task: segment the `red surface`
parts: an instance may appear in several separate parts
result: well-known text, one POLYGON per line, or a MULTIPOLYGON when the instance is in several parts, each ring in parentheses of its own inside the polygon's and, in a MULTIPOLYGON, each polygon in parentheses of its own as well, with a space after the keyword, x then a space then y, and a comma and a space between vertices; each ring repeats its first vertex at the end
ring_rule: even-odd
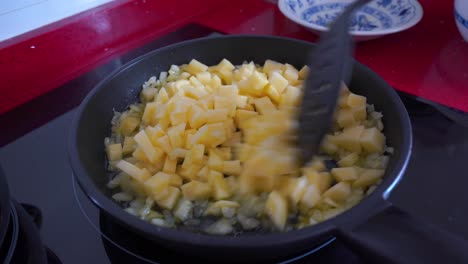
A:
POLYGON ((179 27, 190 22, 193 17, 207 12, 220 6, 227 1, 219 0, 187 1, 181 0, 161 1, 142 0, 138 1, 117 1, 85 12, 58 22, 14 39, 0 43, 0 114, 63 84, 67 81, 73 79, 116 56, 150 41, 179 27))
MULTIPOLYGON (((424 16, 421 22, 409 30, 374 40, 358 44, 355 56, 361 62, 369 66, 378 73, 394 87, 399 90, 415 95, 468 112, 468 43, 464 43, 456 28, 453 15, 453 1, 420 0, 424 10, 424 16)), ((201 24, 229 34, 258 34, 287 36, 312 41, 317 39, 315 35, 285 18, 275 5, 261 1, 231 1, 231 5, 227 6, 210 16, 206 16, 196 20, 201 24)))
MULTIPOLYGON (((132 49, 190 22, 197 22, 201 24, 229 34, 262 34, 287 36, 312 41, 317 40, 313 34, 285 18, 274 5, 261 0, 214 0, 192 1, 177 0, 167 1, 147 0, 121 1, 108 4, 0 44, 0 114, 37 96, 51 90, 109 60, 113 57, 132 49)), ((358 44, 356 54, 357 59, 372 68, 385 78, 396 89, 463 110, 468 112, 468 44, 463 42, 455 26, 453 15, 453 1, 420 0, 425 12, 421 22, 410 30, 375 40, 358 44)))

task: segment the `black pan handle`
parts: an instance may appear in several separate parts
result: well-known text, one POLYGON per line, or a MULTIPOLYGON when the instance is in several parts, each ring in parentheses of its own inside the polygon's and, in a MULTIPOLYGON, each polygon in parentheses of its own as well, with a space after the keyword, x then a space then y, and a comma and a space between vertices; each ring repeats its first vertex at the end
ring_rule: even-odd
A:
POLYGON ((465 264, 468 263, 468 241, 462 239, 439 228, 400 209, 387 202, 387 206, 381 212, 370 218, 367 222, 349 230, 343 228, 339 230, 337 236, 342 241, 353 251, 357 254, 367 263, 408 263, 413 264, 422 263, 426 264, 435 263, 465 264))

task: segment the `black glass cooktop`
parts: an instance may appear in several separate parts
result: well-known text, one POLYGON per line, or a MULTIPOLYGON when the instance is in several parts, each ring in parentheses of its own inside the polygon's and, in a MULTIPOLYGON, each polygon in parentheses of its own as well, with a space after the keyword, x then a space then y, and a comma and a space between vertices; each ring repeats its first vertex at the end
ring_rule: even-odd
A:
MULTIPOLYGON (((154 247, 129 233, 98 212, 74 185, 66 151, 66 141, 70 124, 76 107, 88 91, 101 79, 113 70, 137 56, 159 47, 187 39, 214 34, 211 30, 195 25, 189 25, 143 47, 121 56, 75 80, 71 81, 54 91, 8 113, 0 116, 0 161, 6 174, 12 196, 20 202, 35 205, 42 211, 43 218, 41 232, 43 241, 65 264, 98 263, 146 263, 145 258, 154 262, 167 263, 178 261, 190 261, 194 263, 194 259, 185 259, 179 253, 176 260, 172 252, 154 247), (144 258, 136 258, 132 254, 137 253, 144 258)), ((467 114, 425 101, 405 94, 400 94, 410 114, 414 132, 414 148, 410 163, 402 181, 392 193, 390 201, 409 212, 422 217, 440 227, 468 240, 468 212, 466 204, 468 200, 468 173, 466 168, 468 159, 468 129, 467 114)), ((304 256, 289 260, 296 263, 361 263, 360 259, 336 240, 314 252, 304 252, 304 256)))

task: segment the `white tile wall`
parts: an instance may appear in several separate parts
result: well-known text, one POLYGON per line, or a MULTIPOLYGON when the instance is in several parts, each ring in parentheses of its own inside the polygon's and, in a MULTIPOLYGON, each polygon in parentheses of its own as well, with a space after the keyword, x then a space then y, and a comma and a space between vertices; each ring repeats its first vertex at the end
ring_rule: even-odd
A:
POLYGON ((57 21, 73 15, 112 1, 114 0, 0 0, 0 41, 8 39, 57 21))

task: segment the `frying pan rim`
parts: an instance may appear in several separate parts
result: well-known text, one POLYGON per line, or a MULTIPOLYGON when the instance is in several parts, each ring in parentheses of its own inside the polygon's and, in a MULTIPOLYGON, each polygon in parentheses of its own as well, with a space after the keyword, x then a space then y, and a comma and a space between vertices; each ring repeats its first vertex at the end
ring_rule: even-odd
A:
POLYGON ((85 194, 97 207, 113 217, 120 222, 131 228, 139 233, 148 235, 155 240, 177 241, 181 243, 206 246, 231 248, 248 247, 258 248, 275 245, 280 245, 315 238, 325 234, 332 234, 336 228, 352 219, 357 223, 362 222, 384 201, 402 178, 410 157, 412 145, 411 125, 405 108, 398 95, 382 78, 369 68, 356 61, 354 62, 353 67, 362 69, 383 84, 382 89, 386 89, 390 100, 401 110, 397 114, 401 122, 404 144, 401 150, 401 155, 392 170, 386 172, 386 177, 376 190, 358 204, 337 216, 316 225, 282 233, 276 233, 256 235, 245 235, 240 237, 207 235, 168 228, 159 227, 131 215, 126 212, 106 195, 97 187, 81 165, 76 144, 78 128, 83 112, 96 93, 104 87, 108 82, 134 65, 158 53, 169 52, 174 49, 190 46, 191 44, 199 42, 227 39, 266 39, 293 42, 313 48, 315 44, 308 42, 284 37, 248 35, 225 35, 223 36, 196 38, 160 48, 139 56, 117 69, 100 81, 84 99, 74 115, 68 140, 68 152, 69 160, 78 184, 85 194))
POLYGON ((10 208, 11 205, 10 200, 10 194, 7 180, 3 169, 0 163, 0 246, 1 246, 4 240, 7 233, 10 220, 11 211, 10 208))

